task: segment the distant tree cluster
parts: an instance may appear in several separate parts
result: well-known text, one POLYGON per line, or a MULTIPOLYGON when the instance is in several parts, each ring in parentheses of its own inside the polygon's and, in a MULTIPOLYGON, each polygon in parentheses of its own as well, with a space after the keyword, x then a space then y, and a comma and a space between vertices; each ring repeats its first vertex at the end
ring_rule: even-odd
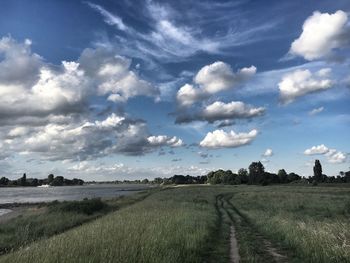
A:
POLYGON ((56 176, 56 178, 53 174, 49 174, 47 178, 43 179, 31 178, 27 178, 26 173, 24 173, 22 177, 16 180, 9 180, 8 178, 4 177, 0 178, 0 187, 3 186, 39 186, 43 185, 58 186, 80 185, 84 185, 84 181, 81 179, 73 178, 75 179, 69 179, 65 178, 62 176, 56 176))
POLYGON ((207 176, 199 176, 195 177, 188 175, 175 175, 169 178, 155 178, 153 181, 154 184, 202 184, 206 183, 207 179, 207 176))
POLYGON ((322 167, 320 161, 316 159, 314 169, 314 175, 307 179, 303 178, 299 175, 293 172, 287 173, 285 169, 281 169, 276 173, 266 172, 262 162, 252 162, 247 169, 242 168, 236 173, 234 173, 230 170, 223 170, 211 171, 205 176, 194 177, 187 175, 175 175, 169 178, 155 178, 151 183, 158 184, 202 184, 206 183, 215 184, 221 184, 234 185, 243 184, 262 185, 277 184, 300 183, 304 183, 308 184, 311 183, 315 185, 318 183, 350 183, 350 171, 346 172, 341 172, 337 177, 333 176, 328 177, 328 176, 322 173, 322 167))
POLYGON ((259 184, 263 185, 274 184, 282 184, 300 180, 301 178, 300 176, 294 173, 288 173, 283 169, 279 170, 278 174, 266 172, 261 162, 253 162, 247 170, 243 168, 240 169, 237 174, 232 172, 231 170, 223 171, 225 170, 220 170, 209 172, 207 176, 209 184, 228 184, 232 185, 243 184, 259 184))
POLYGON ((315 160, 315 164, 313 168, 314 175, 313 176, 311 179, 313 184, 322 183, 350 183, 350 171, 345 172, 341 171, 338 176, 328 176, 325 174, 323 174, 322 168, 321 164, 319 160, 315 160))

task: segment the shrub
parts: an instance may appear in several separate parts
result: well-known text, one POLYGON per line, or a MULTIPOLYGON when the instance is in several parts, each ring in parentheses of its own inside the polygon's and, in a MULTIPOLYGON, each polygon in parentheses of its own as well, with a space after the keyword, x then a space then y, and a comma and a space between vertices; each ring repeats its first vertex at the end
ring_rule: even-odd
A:
POLYGON ((89 215, 107 208, 107 204, 103 202, 100 198, 95 198, 91 199, 85 199, 81 201, 65 201, 61 203, 57 202, 53 202, 50 207, 51 212, 52 211, 71 212, 81 213, 89 215))

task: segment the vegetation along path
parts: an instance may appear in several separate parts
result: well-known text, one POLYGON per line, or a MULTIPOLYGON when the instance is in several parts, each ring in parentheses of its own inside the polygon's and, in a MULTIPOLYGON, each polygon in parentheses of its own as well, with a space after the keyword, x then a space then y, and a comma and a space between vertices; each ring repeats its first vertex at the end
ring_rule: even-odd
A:
MULTIPOLYGON (((309 187, 296 185, 284 186, 218 186, 208 185, 155 189, 139 201, 129 203, 131 196, 121 200, 124 205, 109 203, 110 207, 118 206, 123 209, 114 209, 106 214, 98 216, 86 223, 52 235, 52 231, 59 229, 52 224, 56 222, 53 217, 60 219, 61 225, 68 226, 63 220, 73 219, 74 224, 87 216, 67 211, 61 219, 57 216, 57 209, 62 210, 62 204, 53 205, 56 209, 48 208, 39 219, 23 217, 20 221, 0 225, 0 239, 4 244, 8 244, 9 237, 15 237, 5 255, 0 255, 0 263, 24 262, 29 263, 54 263, 58 262, 73 263, 112 263, 116 262, 131 263, 137 262, 150 263, 225 263, 229 262, 250 263, 270 262, 311 263, 350 263, 350 225, 349 221, 350 211, 350 187, 309 187), (29 235, 35 222, 39 222, 50 231, 48 235, 29 235), (24 227, 17 230, 19 225, 24 227)), ((70 204, 65 204, 64 208, 71 208, 70 204)), ((41 232, 39 227, 35 227, 37 233, 41 232)))
MULTIPOLYGON (((273 246, 271 242, 255 229, 255 228, 243 214, 236 208, 234 206, 231 201, 234 194, 231 193, 227 194, 219 194, 216 198, 216 207, 218 207, 219 218, 223 219, 226 215, 230 224, 230 262, 235 263, 240 262, 239 245, 238 246, 237 235, 240 232, 239 236, 241 237, 243 242, 245 242, 244 236, 248 236, 250 244, 242 244, 242 252, 249 255, 255 259, 252 261, 272 262, 283 263, 288 262, 288 257, 281 252, 280 250, 273 246), (251 250, 249 252, 245 250, 251 250)), ((250 258, 246 255, 245 255, 245 258, 250 258)))

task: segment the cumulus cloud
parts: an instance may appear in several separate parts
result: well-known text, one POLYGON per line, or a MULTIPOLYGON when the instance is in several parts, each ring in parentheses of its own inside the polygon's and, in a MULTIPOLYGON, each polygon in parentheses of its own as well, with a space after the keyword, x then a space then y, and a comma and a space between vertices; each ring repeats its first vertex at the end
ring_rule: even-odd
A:
POLYGON ((321 113, 324 109, 324 107, 318 107, 320 108, 311 109, 313 110, 309 111, 309 115, 311 116, 321 113))
POLYGON ((165 135, 160 135, 156 136, 151 136, 147 138, 148 141, 150 145, 155 146, 165 146, 176 147, 183 146, 183 141, 175 136, 173 137, 169 137, 165 135))
POLYGON ((180 88, 176 95, 177 100, 178 104, 182 107, 187 107, 192 105, 197 102, 208 98, 209 94, 204 92, 204 91, 199 88, 189 84, 186 84, 180 88))
POLYGON ((93 96, 109 96, 108 99, 112 101, 125 101, 132 97, 143 95, 157 97, 159 93, 158 89, 139 77, 134 71, 130 70, 131 60, 117 55, 111 50, 105 48, 91 49, 85 49, 77 61, 62 61, 61 65, 57 66, 47 63, 38 55, 31 51, 31 40, 26 40, 22 44, 9 37, 0 38, 0 119, 11 119, 13 123, 18 119, 28 117, 46 117, 52 115, 64 115, 83 112, 88 110, 89 98, 93 96))
POLYGON ((9 37, 3 37, 0 41, 0 118, 11 118, 14 123, 14 117, 35 116, 46 116, 52 114, 58 114, 81 111, 84 105, 84 101, 90 91, 90 86, 83 71, 79 68, 79 64, 75 62, 69 62, 63 61, 61 66, 54 68, 44 62, 40 56, 31 52, 31 41, 25 39, 24 43, 20 43, 9 37))
POLYGON ((200 142, 200 146, 202 147, 213 148, 230 148, 237 147, 248 144, 253 140, 254 140, 258 133, 258 131, 254 129, 247 133, 235 133, 232 129, 230 132, 226 132, 223 130, 216 130, 212 132, 207 133, 207 134, 204 139, 200 142))
MULTIPOLYGON (((10 37, 4 37, 0 39, 0 86, 7 85, 15 86, 19 86, 32 85, 36 81, 39 70, 44 63, 42 58, 37 54, 31 52, 31 41, 27 39, 22 43, 19 43, 10 37)), ((2 86, 0 94, 2 93, 4 88, 2 86)))
POLYGON ((301 56, 308 60, 313 60, 323 58, 329 56, 333 50, 342 47, 346 44, 348 44, 348 40, 346 36, 349 32, 349 27, 347 26, 348 16, 344 11, 340 10, 332 14, 326 13, 321 13, 318 11, 314 12, 311 16, 307 18, 303 25, 303 31, 298 39, 294 40, 290 49, 289 54, 301 56))
POLYGON ((159 90, 148 82, 140 78, 135 72, 130 70, 131 60, 121 56, 116 55, 114 51, 103 48, 93 49, 88 48, 83 51, 79 59, 82 68, 86 73, 89 76, 96 82, 97 88, 97 93, 100 95, 109 95, 108 100, 115 102, 126 102, 129 98, 137 96, 143 96, 156 97, 160 94, 159 90))
POLYGON ((266 150, 263 154, 264 157, 270 157, 274 154, 273 153, 272 149, 269 148, 267 149, 266 150))
POLYGON ((347 159, 346 154, 345 154, 342 152, 335 149, 331 149, 327 147, 323 144, 317 146, 313 146, 310 148, 305 150, 304 153, 306 155, 325 155, 329 163, 335 163, 333 164, 340 163, 344 163, 346 160, 347 159))
POLYGON ((237 73, 234 73, 231 67, 227 64, 221 61, 217 61, 212 64, 204 66, 197 74, 194 78, 194 82, 200 86, 203 90, 205 92, 210 94, 214 94, 231 88, 244 81, 248 79, 256 73, 256 67, 252 66, 248 68, 244 68, 240 69, 237 73))
POLYGON ((199 101, 204 100, 208 98, 213 94, 226 90, 233 88, 252 77, 256 72, 256 67, 252 66, 248 68, 243 68, 234 73, 231 67, 227 64, 221 61, 217 61, 212 64, 204 66, 202 69, 201 68, 194 78, 194 84, 186 84, 180 88, 177 94, 177 100, 179 105, 184 107, 189 106, 199 101))
POLYGON ((196 120, 205 121, 212 123, 216 121, 226 120, 241 119, 247 119, 263 115, 265 112, 265 108, 261 107, 255 108, 240 101, 234 101, 227 103, 218 101, 206 106, 204 109, 197 113, 192 114, 188 113, 178 115, 175 123, 184 123, 194 121, 196 120))
POLYGON ((313 146, 310 148, 305 150, 304 153, 306 155, 307 155, 324 154, 328 152, 330 150, 323 144, 317 146, 313 146))
POLYGON ((344 163, 346 160, 346 155, 342 152, 338 151, 334 149, 330 149, 330 150, 326 155, 328 159, 328 162, 336 164, 340 163, 344 163))
POLYGON ((123 115, 113 113, 101 120, 91 121, 84 119, 66 123, 52 123, 36 127, 19 127, 9 130, 3 142, 2 152, 19 153, 23 155, 38 154, 42 160, 63 160, 78 161, 89 160, 114 154, 133 155, 142 155, 154 151, 163 146, 178 147, 183 145, 182 140, 176 137, 169 137, 164 135, 158 136, 152 136, 148 130, 145 122, 141 120, 135 120, 123 115))
POLYGON ((281 80, 278 85, 279 88, 281 101, 286 104, 293 102, 297 98, 305 95, 310 93, 317 92, 328 89, 332 87, 334 83, 329 77, 330 69, 322 69, 313 74, 308 70, 296 70, 283 76, 281 80))

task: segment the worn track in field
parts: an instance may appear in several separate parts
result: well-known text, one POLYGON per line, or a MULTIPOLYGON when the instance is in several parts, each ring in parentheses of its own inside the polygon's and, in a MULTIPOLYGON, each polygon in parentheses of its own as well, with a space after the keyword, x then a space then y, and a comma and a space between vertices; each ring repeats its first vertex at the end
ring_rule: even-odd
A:
POLYGON ((280 250, 273 246, 271 242, 258 232, 256 229, 249 221, 231 202, 232 194, 221 194, 216 197, 216 202, 215 206, 219 217, 221 231, 224 228, 222 227, 224 218, 228 219, 231 226, 230 229, 230 263, 236 263, 240 262, 239 248, 239 244, 236 237, 237 227, 243 226, 245 232, 248 229, 250 235, 249 236, 253 237, 252 242, 256 243, 260 249, 257 252, 264 262, 288 263, 288 259, 280 250))

